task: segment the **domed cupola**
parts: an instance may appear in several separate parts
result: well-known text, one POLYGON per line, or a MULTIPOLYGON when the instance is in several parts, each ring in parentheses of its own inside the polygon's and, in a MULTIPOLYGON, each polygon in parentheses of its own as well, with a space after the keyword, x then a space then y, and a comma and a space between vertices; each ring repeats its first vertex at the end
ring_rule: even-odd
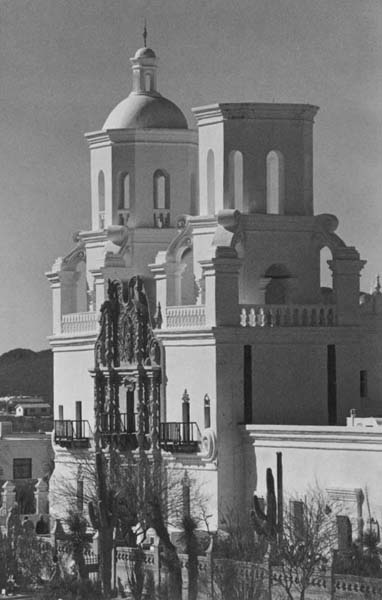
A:
POLYGON ((105 231, 111 226, 126 227, 137 232, 147 228, 162 230, 158 235, 163 243, 163 250, 171 237, 171 229, 176 228, 178 215, 197 214, 197 133, 189 129, 183 112, 172 102, 160 94, 157 89, 157 54, 146 45, 146 30, 144 31, 144 47, 139 48, 131 59, 132 71, 132 90, 128 97, 121 101, 110 113, 101 130, 86 134, 91 153, 92 231, 105 231))
POLYGON ((121 129, 188 129, 187 121, 181 110, 172 102, 160 94, 157 90, 157 60, 155 52, 150 48, 145 46, 137 50, 131 61, 133 74, 133 89, 129 96, 120 102, 110 113, 103 126, 102 130, 121 129))

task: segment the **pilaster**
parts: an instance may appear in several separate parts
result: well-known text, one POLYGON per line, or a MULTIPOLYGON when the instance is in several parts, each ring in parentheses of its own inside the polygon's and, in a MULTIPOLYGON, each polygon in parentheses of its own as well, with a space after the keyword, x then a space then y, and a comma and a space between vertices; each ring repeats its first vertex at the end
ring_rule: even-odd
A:
POLYGON ((234 249, 227 247, 218 247, 216 250, 216 256, 212 260, 204 261, 200 261, 202 268, 205 287, 206 326, 236 326, 238 323, 238 311, 239 297, 238 280, 240 268, 242 263, 234 249))
POLYGON ((338 325, 354 325, 359 324, 360 320, 359 302, 360 284, 360 273, 366 262, 361 260, 358 251, 353 247, 337 249, 333 259, 327 262, 333 273, 333 287, 337 309, 337 313, 338 325))
MULTIPOLYGON (((77 285, 80 275, 80 273, 74 270, 60 270, 58 269, 46 274, 51 286, 52 291, 53 321, 53 334, 61 334, 61 321, 62 315, 66 314, 75 313, 77 310, 77 285)), ((58 267, 61 263, 56 263, 58 267)))

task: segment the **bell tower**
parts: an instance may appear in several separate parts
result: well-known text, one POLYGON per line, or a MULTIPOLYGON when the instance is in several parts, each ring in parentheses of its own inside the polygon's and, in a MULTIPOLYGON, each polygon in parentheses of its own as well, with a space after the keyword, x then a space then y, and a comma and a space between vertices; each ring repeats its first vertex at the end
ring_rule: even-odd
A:
POLYGON ((157 88, 157 54, 145 45, 130 59, 132 70, 132 92, 111 111, 101 130, 86 134, 90 150, 91 168, 92 231, 101 231, 110 226, 125 226, 130 229, 143 228, 167 229, 176 227, 177 217, 183 214, 197 214, 197 208, 197 142, 196 133, 188 128, 187 120, 180 109, 172 102, 160 94, 157 88))
POLYGON ((199 136, 200 208, 200 214, 217 214, 221 209, 236 208, 245 213, 281 214, 292 216, 313 214, 313 119, 318 110, 316 106, 302 104, 250 103, 223 103, 193 109, 198 124, 199 136))

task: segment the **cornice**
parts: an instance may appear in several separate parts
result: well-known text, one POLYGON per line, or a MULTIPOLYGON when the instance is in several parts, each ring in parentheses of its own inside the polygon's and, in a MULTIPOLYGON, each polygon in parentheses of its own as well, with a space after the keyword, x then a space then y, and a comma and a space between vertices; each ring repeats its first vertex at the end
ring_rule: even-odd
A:
POLYGON ((191 146, 197 146, 198 142, 198 138, 197 131, 193 130, 159 129, 115 129, 111 130, 90 132, 85 134, 90 149, 121 144, 162 144, 171 144, 191 146))
POLYGON ((268 425, 238 425, 241 431, 255 447, 299 448, 329 450, 360 451, 371 451, 382 452, 382 427, 364 430, 356 428, 342 426, 268 425))
MULTIPOLYGON (((318 345, 343 342, 350 343, 359 344, 362 333, 361 327, 357 325, 351 326, 315 326, 306 327, 302 326, 258 327, 243 327, 239 325, 240 313, 240 305, 238 308, 238 326, 220 326, 213 329, 216 342, 220 344, 301 344, 318 345)), ((305 305, 309 308, 309 303, 305 305)), ((247 306, 251 307, 250 302, 247 306)))
POLYGON ((193 329, 181 330, 165 329, 155 330, 155 334, 158 340, 166 342, 166 346, 176 346, 180 344, 189 346, 198 345, 215 345, 216 343, 214 334, 212 329, 207 327, 204 329, 193 329))
POLYGON ((277 120, 294 120, 305 121, 313 123, 314 117, 319 109, 319 107, 308 104, 268 103, 218 103, 194 108, 192 110, 197 120, 199 128, 201 126, 237 119, 260 120, 268 119, 277 120))
POLYGON ((240 227, 245 231, 275 231, 308 232, 310 233, 318 231, 318 226, 314 216, 284 215, 253 213, 249 214, 241 213, 239 218, 240 220, 240 227))
POLYGON ((49 343, 52 348, 53 352, 67 351, 71 350, 75 351, 88 350, 94 351, 94 345, 96 341, 98 335, 98 331, 93 333, 85 333, 74 336, 72 335, 66 335, 62 334, 50 336, 48 338, 49 343))

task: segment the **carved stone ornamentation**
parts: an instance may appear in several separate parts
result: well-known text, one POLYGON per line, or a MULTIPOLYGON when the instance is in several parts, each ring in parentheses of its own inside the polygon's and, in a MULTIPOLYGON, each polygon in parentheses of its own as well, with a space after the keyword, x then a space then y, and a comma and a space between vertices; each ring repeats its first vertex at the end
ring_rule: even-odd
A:
MULTIPOLYGON (((146 446, 146 436, 150 431, 152 448, 159 447, 159 427, 156 419, 159 414, 161 371, 161 352, 159 343, 154 334, 149 312, 148 301, 141 278, 137 276, 126 282, 109 280, 108 297, 101 308, 100 331, 95 347, 95 405, 96 431, 101 437, 102 444, 108 444, 125 432, 126 425, 121 418, 119 397, 120 387, 124 385, 127 391, 135 394, 137 411, 137 433, 138 445, 142 451, 146 446)), ((128 418, 133 419, 134 415, 129 413, 128 418)))
POLYGON ((202 432, 201 441, 201 448, 202 460, 205 462, 212 462, 216 460, 218 451, 217 446, 217 439, 215 431, 211 428, 207 428, 202 432))

